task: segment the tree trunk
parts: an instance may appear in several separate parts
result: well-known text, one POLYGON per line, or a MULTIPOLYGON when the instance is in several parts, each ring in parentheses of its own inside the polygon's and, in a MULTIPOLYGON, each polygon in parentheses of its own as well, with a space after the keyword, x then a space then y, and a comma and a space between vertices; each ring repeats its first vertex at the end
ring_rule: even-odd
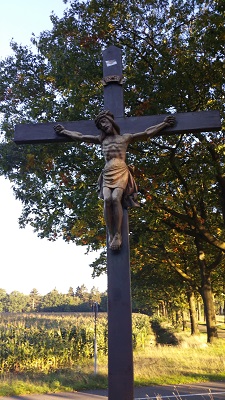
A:
MULTIPOLYGON (((225 322, 225 297, 223 303, 222 313, 224 317, 224 324, 225 322)), ((225 293, 225 285, 224 283, 223 289, 223 293, 225 293)))
POLYGON ((198 317, 198 321, 201 321, 202 319, 202 312, 201 307, 202 305, 200 301, 198 299, 197 303, 197 307, 198 317))
POLYGON ((200 293, 202 297, 204 305, 204 310, 206 322, 207 332, 207 342, 212 343, 214 339, 218 337, 217 329, 216 324, 216 316, 215 311, 213 294, 211 280, 211 270, 207 267, 206 263, 204 250, 202 245, 196 236, 195 244, 196 244, 198 255, 198 263, 200 271, 201 277, 201 284, 200 293))
POLYGON ((191 331, 191 335, 194 335, 199 333, 197 318, 196 311, 195 297, 193 292, 192 291, 188 291, 187 296, 188 296, 189 310, 190 315, 191 331))
POLYGON ((182 312, 182 329, 184 332, 187 327, 187 326, 186 311, 185 313, 183 309, 182 312))
POLYGON ((205 276, 205 281, 202 286, 201 289, 201 294, 203 299, 205 314, 207 330, 207 342, 212 343, 214 339, 218 337, 217 329, 216 324, 216 318, 213 295, 210 276, 205 276))
POLYGON ((167 317, 167 308, 166 303, 162 300, 161 299, 159 306, 159 316, 166 317, 167 317))

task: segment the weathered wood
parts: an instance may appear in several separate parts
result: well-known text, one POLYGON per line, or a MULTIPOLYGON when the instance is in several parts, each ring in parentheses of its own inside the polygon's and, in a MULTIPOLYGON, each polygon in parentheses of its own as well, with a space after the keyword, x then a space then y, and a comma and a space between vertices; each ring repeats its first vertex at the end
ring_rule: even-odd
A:
POLYGON ((68 122, 44 123, 30 124, 26 124, 16 125, 15 129, 14 140, 16 144, 34 144, 45 143, 64 142, 68 142, 72 141, 69 137, 62 135, 57 135, 54 130, 54 126, 58 124, 62 124, 67 130, 71 130, 81 132, 84 134, 88 134, 99 135, 99 130, 95 127, 94 121, 86 120, 88 121, 82 120, 83 121, 68 122))
POLYGON ((123 118, 124 114, 123 87, 122 86, 123 79, 122 74, 122 50, 115 46, 110 46, 103 51, 103 73, 104 95, 104 108, 113 112, 115 116, 123 118))
MULTIPOLYGON (((175 114, 176 120, 175 126, 167 128, 159 133, 158 136, 164 136, 174 134, 178 134, 196 132, 202 132, 217 131, 221 129, 221 120, 219 111, 204 111, 175 114)), ((60 136, 56 134, 53 128, 57 123, 38 123, 36 124, 24 124, 16 125, 14 139, 15 143, 20 144, 51 143, 49 142, 67 142, 72 140, 65 136, 60 136)), ((120 126, 121 133, 132 133, 144 131, 147 128, 162 122, 167 114, 138 117, 127 117, 115 118, 116 123, 120 126)), ((98 135, 99 131, 96 127, 94 121, 86 120, 81 121, 67 122, 60 122, 67 130, 71 130, 81 132, 84 134, 89 134, 98 135)))
POLYGON ((130 260, 128 214, 127 210, 124 210, 122 228, 123 243, 120 251, 116 252, 107 247, 107 264, 108 286, 108 400, 133 400, 133 362, 132 339, 132 318, 131 299, 130 276, 130 260))

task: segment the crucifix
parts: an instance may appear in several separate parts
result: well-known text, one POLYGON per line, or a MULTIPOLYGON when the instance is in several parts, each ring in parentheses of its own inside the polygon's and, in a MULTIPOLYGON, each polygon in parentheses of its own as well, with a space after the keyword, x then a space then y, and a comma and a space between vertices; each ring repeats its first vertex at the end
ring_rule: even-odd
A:
POLYGON ((60 142, 71 141, 89 142, 101 145, 105 161, 105 166, 99 180, 100 197, 104 199, 104 214, 107 227, 107 265, 108 287, 108 400, 133 400, 133 362, 132 339, 132 315, 130 281, 129 231, 127 206, 137 206, 136 194, 137 190, 134 178, 131 171, 124 161, 128 144, 137 140, 145 140, 154 136, 218 130, 222 127, 219 112, 215 111, 183 113, 179 113, 174 116, 162 115, 124 118, 122 62, 122 50, 114 46, 109 46, 103 53, 104 111, 100 112, 94 121, 78 121, 61 123, 57 125, 53 123, 20 125, 16 126, 14 139, 17 144, 60 142))

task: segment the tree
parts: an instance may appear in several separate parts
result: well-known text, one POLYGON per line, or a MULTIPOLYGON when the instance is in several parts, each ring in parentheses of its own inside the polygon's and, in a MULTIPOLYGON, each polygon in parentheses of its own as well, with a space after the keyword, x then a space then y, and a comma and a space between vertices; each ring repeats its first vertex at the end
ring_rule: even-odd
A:
POLYGON ((220 150, 220 135, 212 134, 205 137, 203 145, 202 139, 194 136, 179 138, 178 143, 158 142, 154 145, 161 147, 161 154, 158 158, 156 153, 150 155, 154 173, 148 177, 145 166, 145 156, 139 161, 139 168, 144 177, 142 184, 142 189, 146 194, 144 213, 138 216, 146 226, 143 239, 139 230, 134 227, 134 234, 140 247, 149 236, 148 244, 149 250, 145 247, 143 251, 148 251, 157 243, 156 247, 161 250, 161 255, 190 285, 194 289, 199 291, 203 299, 207 321, 208 333, 208 340, 211 341, 213 336, 216 336, 216 323, 213 299, 212 278, 222 278, 222 273, 224 266, 224 233, 223 190, 220 183, 225 179, 221 176, 224 163, 224 155, 220 150))
POLYGON ((94 285, 91 289, 89 299, 89 300, 92 305, 95 301, 96 302, 99 304, 101 303, 101 294, 98 289, 94 285))
POLYGON ((63 299, 63 295, 60 293, 55 289, 53 290, 44 296, 42 298, 41 305, 41 309, 47 311, 54 311, 64 303, 63 299))
POLYGON ((33 288, 35 289, 32 289, 29 295, 31 302, 31 309, 32 311, 37 310, 38 306, 40 302, 40 296, 37 289, 33 288))
POLYGON ((88 302, 89 300, 89 294, 87 289, 85 285, 84 284, 82 285, 77 287, 75 292, 75 296, 79 298, 82 302, 88 302))
POLYGON ((68 296, 72 297, 76 296, 75 295, 74 291, 72 287, 70 287, 68 291, 68 296))
MULTIPOLYGON (((127 115, 140 115, 160 113, 171 111, 193 111, 219 108, 224 117, 224 75, 223 71, 224 49, 224 5, 222 0, 196 0, 189 2, 184 0, 120 1, 109 2, 104 0, 92 0, 84 3, 80 1, 70 1, 70 7, 62 19, 52 16, 53 31, 42 32, 38 39, 33 36, 33 42, 38 48, 37 55, 24 47, 12 44, 15 54, 0 63, 0 111, 2 116, 1 129, 5 137, 1 144, 0 172, 13 182, 15 194, 22 202, 24 207, 20 222, 21 227, 30 222, 39 236, 54 240, 59 236, 96 249, 105 246, 105 230, 102 212, 102 204, 98 202, 94 183, 101 168, 99 150, 90 145, 16 146, 12 143, 11 138, 15 123, 81 119, 94 117, 102 106, 102 60, 101 51, 106 45, 114 44, 122 47, 125 77, 125 102, 127 115), (96 216, 93 220, 93 208, 96 216)), ((179 254, 180 249, 186 248, 191 276, 197 284, 203 298, 207 316, 208 340, 211 341, 216 332, 212 307, 213 289, 223 270, 225 197, 224 166, 224 133, 216 134, 210 133, 206 135, 185 135, 179 138, 155 139, 151 145, 137 144, 130 151, 129 161, 139 166, 136 175, 140 185, 142 212, 131 211, 132 248, 134 253, 139 246, 147 259, 151 248, 152 239, 143 238, 143 226, 155 235, 154 240, 167 246, 158 247, 159 259, 166 253, 167 263, 171 263, 184 274, 187 265, 179 254), (188 246, 182 245, 182 239, 188 246)), ((101 266, 104 256, 98 261, 101 266)))
POLYGON ((0 312, 4 312, 5 310, 5 306, 7 299, 7 294, 5 290, 4 289, 0 289, 0 312))
POLYGON ((6 310, 4 311, 11 312, 23 312, 27 310, 28 300, 27 296, 22 293, 21 293, 18 291, 12 291, 8 296, 7 302, 6 305, 6 310))

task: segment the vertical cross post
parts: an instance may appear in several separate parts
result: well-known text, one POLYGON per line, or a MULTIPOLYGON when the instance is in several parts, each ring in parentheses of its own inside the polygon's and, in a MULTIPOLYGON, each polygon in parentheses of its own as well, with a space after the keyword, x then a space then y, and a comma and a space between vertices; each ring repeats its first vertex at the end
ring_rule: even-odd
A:
MULTIPOLYGON (((107 244, 107 264, 108 286, 108 400, 133 400, 133 359, 132 336, 132 317, 131 296, 130 273, 130 260, 129 237, 128 212, 124 208, 123 213, 122 232, 123 242, 120 251, 112 251, 107 244)), ((124 110, 122 80, 122 61, 121 50, 115 46, 111 46, 103 52, 103 71, 104 93, 104 106, 112 112, 115 117, 124 117, 124 110)))
POLYGON ((122 50, 115 46, 110 46, 105 50, 103 52, 103 74, 104 96, 104 108, 111 111, 114 115, 114 117, 124 117, 124 109, 123 90, 122 83, 123 85, 122 66, 122 50))

